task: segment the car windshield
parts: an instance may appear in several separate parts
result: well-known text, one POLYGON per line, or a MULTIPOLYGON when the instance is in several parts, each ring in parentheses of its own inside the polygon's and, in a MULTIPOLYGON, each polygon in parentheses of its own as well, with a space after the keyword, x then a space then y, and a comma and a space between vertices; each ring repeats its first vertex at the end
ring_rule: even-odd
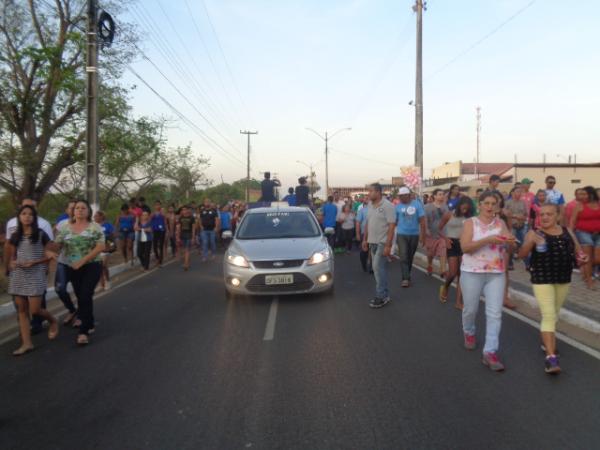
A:
POLYGON ((313 217, 308 212, 304 212, 272 211, 274 212, 257 213, 247 214, 240 226, 237 236, 238 239, 269 239, 292 238, 307 238, 320 236, 321 231, 313 217))

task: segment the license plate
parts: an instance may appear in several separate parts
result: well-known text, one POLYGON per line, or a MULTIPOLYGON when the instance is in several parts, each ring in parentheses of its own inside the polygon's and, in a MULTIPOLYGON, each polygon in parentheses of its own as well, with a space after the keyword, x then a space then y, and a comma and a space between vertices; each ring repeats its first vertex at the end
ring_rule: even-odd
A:
POLYGON ((279 275, 266 275, 265 278, 265 284, 268 285, 278 285, 293 284, 294 280, 294 278, 293 274, 283 274, 279 275))

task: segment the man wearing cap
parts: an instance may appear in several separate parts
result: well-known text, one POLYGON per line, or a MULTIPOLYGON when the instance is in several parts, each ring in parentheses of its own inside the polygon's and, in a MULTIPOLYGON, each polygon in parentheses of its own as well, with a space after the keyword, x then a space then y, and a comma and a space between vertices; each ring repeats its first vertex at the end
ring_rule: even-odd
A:
POLYGON ((533 203, 535 199, 535 194, 532 192, 530 192, 530 188, 534 181, 528 178, 524 178, 521 182, 521 187, 523 192, 521 198, 526 204, 527 210, 529 214, 529 212, 533 203))
POLYGON ((399 195, 400 201, 396 208, 396 236, 399 253, 402 276, 402 287, 406 288, 410 287, 412 265, 414 256, 418 247, 419 241, 423 246, 425 242, 425 212, 422 204, 419 200, 411 198, 411 192, 408 187, 404 186, 399 189, 399 195))

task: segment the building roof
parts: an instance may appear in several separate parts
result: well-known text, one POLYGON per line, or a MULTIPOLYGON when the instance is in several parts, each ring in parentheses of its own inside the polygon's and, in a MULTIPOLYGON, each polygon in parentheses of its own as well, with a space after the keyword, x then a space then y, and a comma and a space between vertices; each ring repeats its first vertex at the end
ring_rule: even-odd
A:
POLYGON ((509 170, 514 167, 514 163, 481 163, 477 164, 473 163, 462 163, 461 168, 461 174, 470 174, 474 175, 478 172, 479 174, 496 175, 501 175, 509 170))

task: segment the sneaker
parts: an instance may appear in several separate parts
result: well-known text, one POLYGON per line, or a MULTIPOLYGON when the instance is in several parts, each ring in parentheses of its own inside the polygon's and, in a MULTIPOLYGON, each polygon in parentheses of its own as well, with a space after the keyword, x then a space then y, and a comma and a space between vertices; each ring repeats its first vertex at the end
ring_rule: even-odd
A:
POLYGON ((498 371, 502 371, 506 368, 499 359, 495 352, 487 352, 483 354, 482 363, 493 371, 500 372, 498 371))
POLYGON ((556 355, 550 355, 545 358, 545 372, 549 374, 557 374, 561 372, 561 369, 559 363, 559 357, 556 355))
POLYGON ((401 287, 406 288, 410 287, 410 281, 408 280, 403 280, 401 284, 401 287))
POLYGON ((470 351, 475 349, 476 347, 476 339, 475 335, 470 335, 466 333, 464 333, 464 345, 465 349, 470 350, 470 351))
POLYGON ((430 265, 428 265, 426 271, 427 269, 427 274, 431 276, 433 273, 433 267, 430 265))
POLYGON ((375 298, 369 302, 369 307, 376 309, 384 306, 388 303, 390 302, 390 297, 385 297, 387 298, 381 299, 375 298))
MULTIPOLYGON (((542 342, 540 345, 540 350, 545 354, 547 353, 545 345, 542 342)), ((555 348, 555 352, 553 353, 557 356, 560 356, 560 352, 559 352, 558 348, 555 348)))

